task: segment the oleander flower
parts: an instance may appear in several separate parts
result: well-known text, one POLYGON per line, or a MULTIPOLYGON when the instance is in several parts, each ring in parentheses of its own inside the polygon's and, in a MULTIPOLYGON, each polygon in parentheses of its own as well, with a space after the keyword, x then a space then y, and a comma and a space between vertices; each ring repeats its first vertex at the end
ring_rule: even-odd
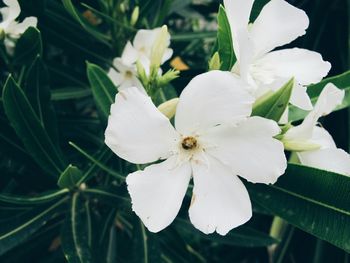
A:
POLYGON ((110 68, 108 75, 112 81, 118 88, 120 90, 131 87, 136 87, 140 89, 141 91, 145 93, 145 91, 139 79, 138 79, 135 65, 129 65, 123 62, 121 58, 116 58, 113 60, 113 64, 114 68, 110 68))
POLYGON ((129 40, 127 43, 122 53, 121 57, 118 57, 113 60, 113 67, 109 69, 108 75, 116 86, 121 89, 132 87, 138 87, 142 92, 146 93, 139 79, 136 64, 138 61, 142 66, 147 76, 151 73, 151 64, 156 64, 156 71, 160 76, 163 72, 159 67, 172 56, 173 50, 169 48, 170 42, 170 36, 165 25, 161 28, 157 28, 150 30, 141 29, 137 32, 133 41, 133 45, 129 40))
POLYGON ((336 147, 336 145, 331 135, 324 128, 316 126, 319 118, 323 116, 327 115, 333 111, 335 107, 342 103, 344 96, 344 90, 339 90, 334 84, 328 83, 322 91, 314 108, 307 116, 301 124, 288 130, 283 138, 286 148, 295 149, 299 159, 302 164, 322 169, 339 173, 350 176, 350 155, 342 149, 336 147))
POLYGON ((224 236, 232 229, 248 221, 252 214, 251 204, 247 190, 238 176, 242 177, 251 182, 268 184, 276 182, 277 178, 285 172, 286 160, 282 143, 274 138, 281 131, 276 122, 259 117, 250 117, 254 99, 244 88, 245 83, 229 72, 217 71, 209 71, 194 78, 181 93, 176 110, 174 128, 168 118, 155 107, 150 98, 134 87, 122 90, 116 96, 115 102, 112 106, 105 135, 105 143, 120 157, 134 164, 144 164, 160 161, 147 167, 142 171, 137 171, 128 175, 126 181, 132 202, 132 208, 150 231, 157 232, 168 226, 177 215, 191 179, 194 185, 191 204, 189 210, 189 217, 194 226, 206 234, 216 232, 224 236))
POLYGON ((0 23, 0 35, 2 35, 7 52, 11 55, 13 54, 16 42, 17 39, 30 27, 36 27, 37 23, 37 17, 27 17, 20 23, 15 20, 20 15, 21 11, 20 6, 17 0, 3 0, 3 3, 7 6, 0 9, 1 17, 2 15, 2 20, 0 23))
POLYGON ((304 35, 309 25, 309 21, 308 17, 304 11, 293 6, 283 0, 271 0, 264 6, 254 23, 249 24, 249 18, 254 0, 224 0, 225 9, 229 20, 237 62, 233 67, 232 72, 240 75, 243 79, 249 83, 251 93, 257 98, 269 91, 273 91, 277 90, 293 76, 296 81, 293 90, 290 103, 304 110, 312 110, 312 104, 306 92, 306 86, 310 84, 319 82, 323 77, 327 75, 331 67, 330 63, 323 61, 322 57, 319 53, 305 49, 297 48, 291 48, 272 51, 276 48, 282 46, 291 42, 300 36, 304 35))

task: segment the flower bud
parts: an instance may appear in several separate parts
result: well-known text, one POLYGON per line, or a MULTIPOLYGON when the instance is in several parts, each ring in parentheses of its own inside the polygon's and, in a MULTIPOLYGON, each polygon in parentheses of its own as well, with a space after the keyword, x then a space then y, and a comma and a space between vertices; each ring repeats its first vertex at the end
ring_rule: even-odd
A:
POLYGON ((0 29, 0 41, 4 40, 5 36, 6 35, 4 30, 1 28, 0 29))
POLYGON ((215 52, 211 59, 210 58, 209 65, 209 71, 212 70, 219 70, 221 66, 221 64, 220 57, 218 52, 215 52))
POLYGON ((299 141, 293 140, 295 141, 289 140, 283 140, 283 137, 282 140, 281 140, 284 146, 285 150, 296 152, 308 151, 317 150, 321 148, 321 147, 319 144, 311 142, 307 140, 297 140, 299 141))
POLYGON ((164 114, 164 115, 170 119, 175 116, 176 109, 179 99, 180 98, 176 98, 169 100, 163 103, 158 106, 158 110, 164 114))
POLYGON ((163 25, 163 26, 158 34, 154 44, 151 51, 151 58, 150 56, 151 64, 151 68, 154 68, 156 72, 162 63, 162 60, 165 52, 169 44, 169 35, 168 30, 166 25, 163 25))
POLYGON ((130 22, 131 26, 133 26, 137 23, 139 16, 139 6, 136 6, 133 11, 131 16, 131 20, 130 22))

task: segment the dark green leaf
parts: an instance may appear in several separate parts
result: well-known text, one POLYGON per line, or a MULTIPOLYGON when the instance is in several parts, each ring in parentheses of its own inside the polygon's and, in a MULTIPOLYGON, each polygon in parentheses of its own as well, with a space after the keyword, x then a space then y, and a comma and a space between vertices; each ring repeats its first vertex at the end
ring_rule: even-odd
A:
POLYGON ((80 99, 85 97, 89 97, 91 94, 91 90, 86 88, 74 87, 65 87, 67 88, 55 89, 51 91, 52 94, 51 98, 53 101, 72 100, 80 99))
POLYGON ((2 221, 0 227, 0 255, 4 254, 7 251, 21 243, 27 239, 40 228, 48 222, 52 218, 62 209, 63 205, 66 200, 63 199, 50 206, 39 207, 20 214, 12 219, 12 217, 5 221, 2 221))
POLYGON ((253 108, 252 116, 260 116, 272 120, 279 121, 281 117, 286 109, 288 105, 291 95, 294 84, 294 77, 284 85, 284 86, 275 92, 266 95, 260 98, 254 103, 253 108))
POLYGON ((71 0, 62 0, 62 2, 64 6, 68 12, 84 29, 98 40, 104 43, 109 45, 109 43, 110 37, 106 34, 100 32, 90 24, 86 21, 84 19, 77 11, 74 6, 71 0))
POLYGON ((232 36, 230 26, 224 7, 220 4, 218 15, 218 31, 217 35, 218 45, 218 50, 221 63, 221 70, 226 70, 230 71, 236 61, 236 57, 234 52, 232 36))
POLYGON ((22 196, 14 195, 0 194, 0 202, 1 202, 14 205, 36 205, 40 204, 47 203, 60 197, 68 193, 68 189, 61 189, 63 190, 45 192, 34 196, 22 196))
POLYGON ((278 183, 272 186, 267 186, 260 184, 248 185, 251 197, 254 201, 264 207, 268 210, 284 219, 293 225, 319 238, 327 241, 349 252, 350 250, 350 240, 348 234, 350 231, 350 177, 349 177, 300 165, 290 164, 285 174, 279 179, 278 183))
POLYGON ((38 55, 42 56, 42 44, 41 35, 39 30, 33 27, 29 27, 23 34, 20 38, 16 44, 16 47, 14 55, 13 63, 17 65, 30 64, 37 56, 38 55))
POLYGON ((140 219, 136 217, 136 221, 134 225, 133 234, 133 245, 132 262, 139 263, 145 263, 160 262, 160 257, 161 253, 159 247, 158 241, 156 238, 155 234, 148 232, 140 219))
POLYGON ((226 236, 222 236, 218 234, 214 234, 206 235, 198 231, 190 224, 188 220, 178 218, 175 220, 175 224, 178 228, 191 234, 199 237, 203 239, 217 242, 221 244, 236 246, 245 247, 265 247, 274 244, 278 243, 278 241, 269 235, 254 229, 244 226, 239 227, 229 232, 226 236))
POLYGON ((25 147, 34 159, 41 167, 44 170, 49 174, 57 178, 59 174, 61 174, 65 167, 63 158, 52 142, 33 109, 24 93, 10 75, 5 84, 3 91, 3 105, 7 116, 17 135, 22 141, 25 147))
POLYGON ((82 177, 82 173, 79 168, 70 164, 60 176, 58 181, 57 183, 60 188, 64 188, 73 189, 77 184, 82 177))
POLYGON ((43 63, 41 58, 38 55, 29 69, 28 69, 25 83, 24 90, 30 103, 32 106, 41 124, 47 132, 53 142, 58 142, 58 131, 55 112, 51 103, 51 97, 49 85, 48 71, 43 63))
POLYGON ((86 208, 84 201, 79 194, 80 193, 75 193, 71 200, 70 211, 64 224, 61 235, 62 243, 62 247, 66 258, 69 263, 88 263, 93 262, 90 244, 91 244, 91 228, 89 214, 86 208))
POLYGON ((110 106, 114 103, 116 92, 117 94, 117 89, 109 78, 104 70, 98 66, 94 64, 88 63, 87 66, 87 73, 88 77, 92 90, 93 95, 97 106, 100 111, 102 116, 101 116, 103 120, 107 120, 110 113, 110 106))

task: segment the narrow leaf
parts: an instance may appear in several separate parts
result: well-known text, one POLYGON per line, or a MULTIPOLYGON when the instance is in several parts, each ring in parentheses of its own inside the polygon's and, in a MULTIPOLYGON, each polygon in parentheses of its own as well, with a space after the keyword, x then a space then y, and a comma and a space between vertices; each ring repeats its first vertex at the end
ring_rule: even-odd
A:
POLYGON ((40 121, 37 117, 25 94, 10 75, 5 84, 3 91, 3 105, 7 116, 17 135, 22 141, 26 149, 37 163, 49 174, 55 177, 62 173, 65 166, 63 158, 52 142, 40 121))
POLYGON ((234 52, 232 36, 230 26, 224 7, 220 4, 218 15, 218 31, 217 35, 218 45, 218 50, 221 63, 221 70, 226 70, 230 71, 236 61, 236 57, 234 52))
POLYGON ((33 196, 22 196, 16 195, 0 194, 0 202, 9 204, 14 205, 36 205, 50 202, 59 198, 68 193, 68 189, 61 189, 63 190, 54 191, 50 191, 33 196))
POLYGON ((36 55, 42 55, 42 42, 41 35, 39 30, 33 27, 29 27, 22 35, 16 44, 16 47, 14 55, 13 64, 18 65, 28 64, 33 62, 32 61, 38 56, 36 55))
POLYGON ((284 219, 293 225, 319 238, 327 241, 349 252, 350 250, 350 241, 348 234, 350 231, 350 177, 337 174, 299 165, 289 164, 288 168, 285 174, 279 179, 278 183, 272 186, 267 186, 259 184, 249 184, 248 187, 252 200, 264 207, 268 210, 284 219))
POLYGON ((271 93, 264 96, 259 99, 254 103, 253 108, 252 116, 260 116, 272 120, 279 121, 281 117, 285 111, 288 105, 291 95, 294 84, 294 78, 290 79, 285 85, 275 92, 271 93))
POLYGON ((87 66, 87 73, 88 77, 96 104, 101 113, 101 118, 106 121, 109 115, 111 104, 115 103, 114 102, 116 93, 117 93, 117 89, 107 75, 103 69, 98 66, 94 64, 88 63, 87 66))
POLYGON ((75 193, 71 200, 70 209, 63 227, 61 236, 62 240, 62 247, 66 258, 69 263, 88 263, 93 262, 91 250, 89 246, 89 237, 91 234, 91 227, 88 221, 88 214, 83 200, 79 194, 75 193))

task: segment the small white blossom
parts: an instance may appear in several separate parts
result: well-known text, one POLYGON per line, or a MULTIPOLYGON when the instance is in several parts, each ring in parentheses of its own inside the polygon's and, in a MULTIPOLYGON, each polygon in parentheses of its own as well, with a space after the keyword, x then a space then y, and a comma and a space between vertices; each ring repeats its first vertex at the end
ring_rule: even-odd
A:
POLYGON ((319 53, 300 48, 282 49, 275 51, 271 51, 278 47, 282 46, 291 42, 300 36, 304 35, 309 25, 309 19, 304 11, 293 6, 283 0, 271 0, 264 7, 254 23, 249 24, 249 19, 254 0, 224 0, 226 12, 229 20, 237 61, 232 70, 235 73, 240 75, 250 86, 250 92, 257 98, 272 90, 273 91, 277 90, 292 77, 295 77, 296 81, 292 94, 290 103, 304 110, 311 110, 312 106, 311 102, 306 92, 306 86, 310 84, 319 82, 323 77, 327 75, 331 67, 330 63, 324 61, 319 53))
POLYGON ((28 17, 24 19, 21 23, 17 22, 16 19, 19 15, 21 11, 20 6, 17 0, 3 0, 6 7, 1 8, 0 11, 2 17, 2 21, 0 23, 0 32, 2 36, 3 34, 4 39, 4 43, 7 51, 11 56, 14 51, 16 40, 30 27, 36 27, 37 23, 37 17, 28 17))
POLYGON ((195 227, 207 234, 215 232, 224 235, 234 228, 248 221, 252 214, 251 204, 247 190, 237 175, 255 183, 274 183, 286 168, 286 160, 282 143, 273 137, 281 132, 276 122, 259 117, 250 117, 254 98, 242 86, 246 85, 239 78, 228 72, 211 71, 196 77, 189 83, 180 96, 176 110, 174 128, 168 118, 155 107, 150 98, 134 87, 122 90, 116 96, 115 102, 112 106, 105 135, 105 143, 120 157, 132 163, 143 164, 164 160, 159 163, 150 165, 144 170, 129 174, 126 181, 132 201, 132 208, 150 231, 157 232, 168 226, 177 215, 192 177, 194 185, 191 205, 189 209, 189 217, 195 227))
POLYGON ((326 85, 322 91, 314 108, 307 116, 301 124, 288 130, 283 138, 283 142, 287 145, 296 146, 299 148, 297 154, 299 159, 302 164, 343 174, 350 176, 350 155, 343 150, 337 147, 331 135, 323 128, 316 126, 319 118, 323 116, 327 115, 333 111, 335 107, 342 103, 344 96, 344 90, 341 90, 331 83, 326 85), (302 150, 304 144, 306 149, 306 151, 302 150), (311 145, 312 150, 307 149, 311 145))
POLYGON ((135 87, 139 88, 142 92, 146 92, 145 91, 139 79, 138 79, 135 65, 129 65, 123 62, 121 58, 116 58, 113 60, 113 64, 114 68, 110 68, 108 75, 112 81, 118 88, 120 90, 131 87, 135 87))
MULTIPOLYGON (((138 87, 143 93, 145 91, 138 77, 136 63, 139 62, 142 66, 147 76, 150 74, 150 68, 152 63, 152 59, 157 58, 155 48, 160 49, 159 52, 164 53, 160 59, 160 63, 162 64, 172 56, 173 50, 169 48, 170 42, 170 34, 164 28, 157 28, 149 30, 142 29, 137 32, 132 43, 128 41, 122 53, 121 57, 115 58, 113 61, 114 68, 110 68, 108 75, 116 86, 120 89, 131 87, 138 87)), ((159 69, 157 74, 161 75, 162 73, 161 69, 159 69)))

